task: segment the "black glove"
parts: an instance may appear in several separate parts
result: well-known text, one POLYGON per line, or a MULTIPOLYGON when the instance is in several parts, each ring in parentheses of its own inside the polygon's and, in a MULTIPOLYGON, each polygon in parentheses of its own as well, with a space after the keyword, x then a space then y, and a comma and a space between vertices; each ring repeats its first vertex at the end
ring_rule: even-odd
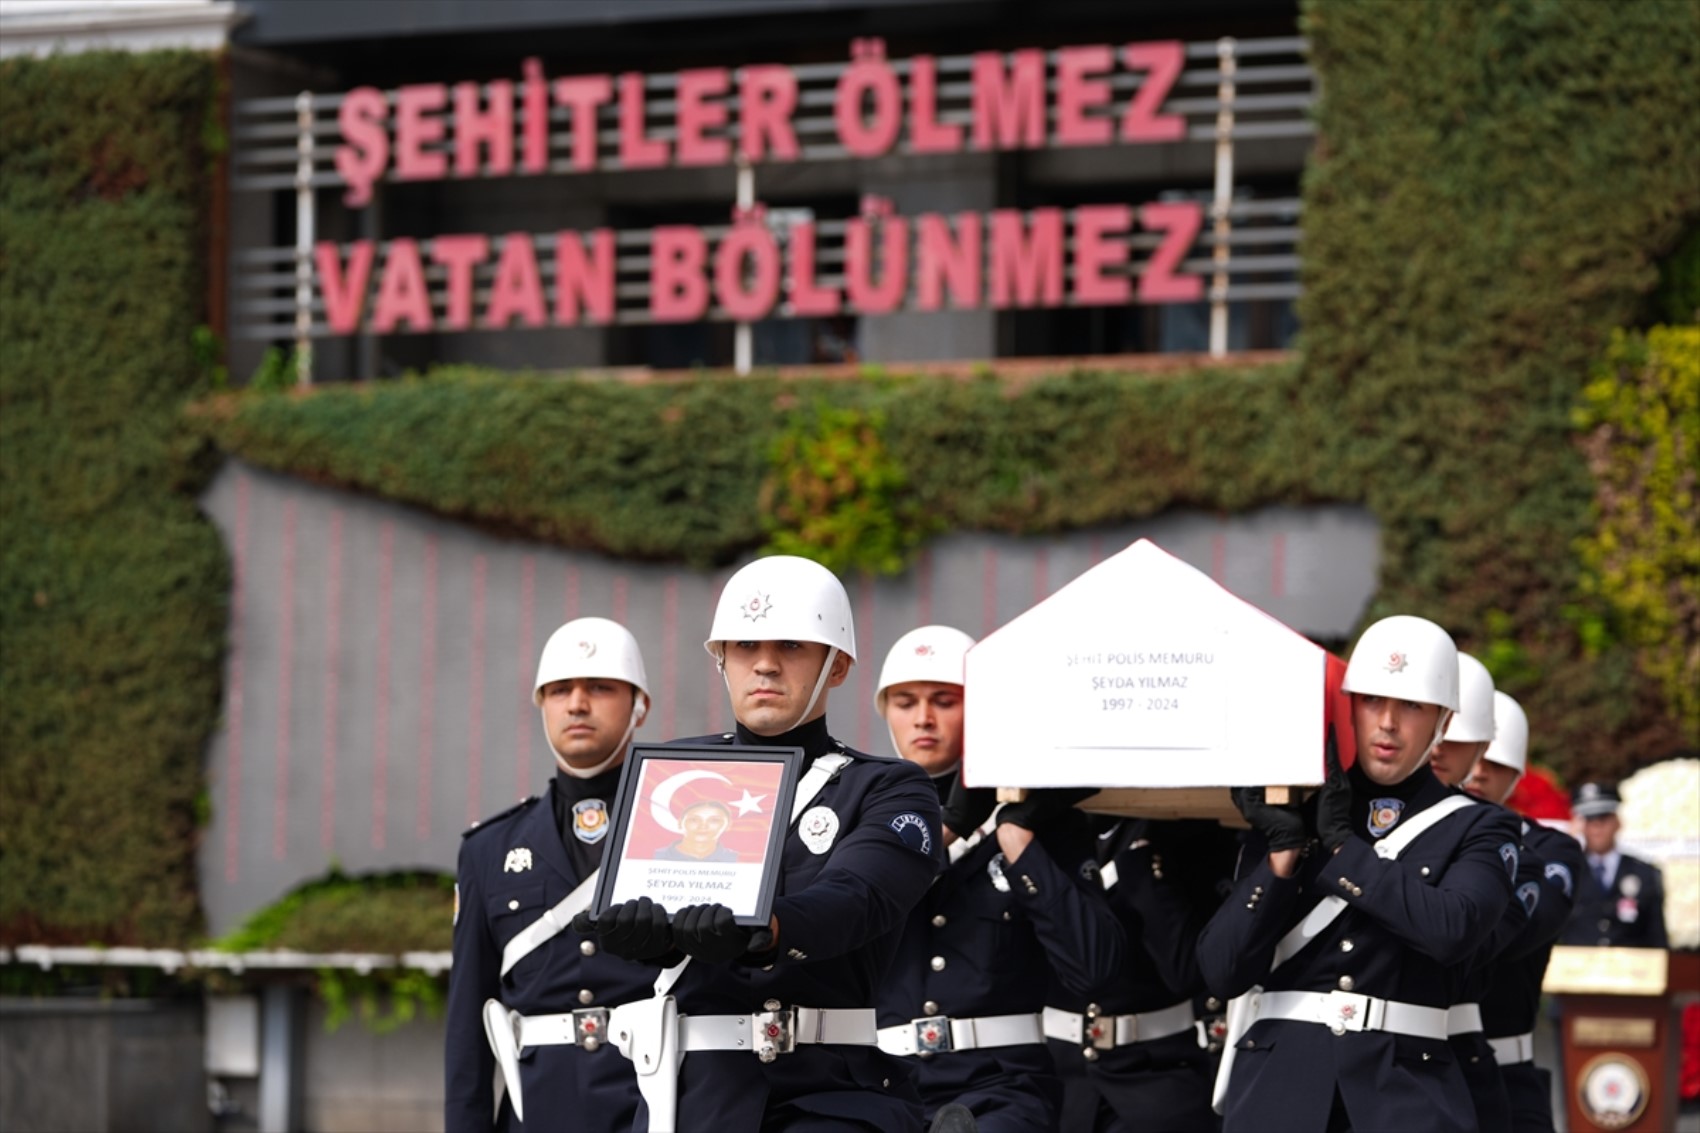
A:
POLYGON ((996 788, 967 788, 959 776, 954 781, 941 809, 943 824, 961 838, 969 837, 990 815, 996 806, 996 788))
POLYGON ((1315 833, 1325 848, 1331 852, 1343 845, 1352 835, 1352 820, 1353 802, 1350 782, 1340 765, 1334 733, 1330 728, 1325 750, 1326 779, 1315 799, 1314 821, 1315 833))
POLYGON ((766 927, 750 927, 737 924, 732 909, 721 904, 690 905, 676 914, 673 926, 673 942, 681 951, 704 962, 725 963, 752 952, 760 953, 773 949, 774 941, 771 933, 766 927))
POLYGON ((633 961, 653 960, 665 955, 674 948, 673 935, 668 923, 666 910, 646 896, 614 905, 605 910, 601 917, 593 920, 587 912, 581 912, 575 916, 571 926, 582 935, 595 934, 603 950, 614 956, 633 961))
POLYGON ((1030 790, 1023 801, 1006 805, 998 813, 998 825, 1007 823, 1019 826, 1031 831, 1038 831, 1073 811, 1076 803, 1099 793, 1099 788, 1047 788, 1030 790))
POLYGON ((1253 829, 1264 837, 1271 852, 1303 848, 1309 841, 1309 834, 1304 816, 1297 807, 1272 805, 1265 801, 1265 791, 1263 787, 1232 788, 1231 797, 1236 807, 1253 829))

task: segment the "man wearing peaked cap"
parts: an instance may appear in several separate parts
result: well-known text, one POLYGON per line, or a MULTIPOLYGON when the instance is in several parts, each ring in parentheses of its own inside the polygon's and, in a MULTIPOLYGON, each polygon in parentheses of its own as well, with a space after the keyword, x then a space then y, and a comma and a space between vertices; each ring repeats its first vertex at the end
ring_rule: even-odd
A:
POLYGON ((1620 798, 1615 787, 1589 781, 1575 790, 1571 809, 1581 828, 1587 867, 1578 881, 1575 908, 1563 937, 1563 944, 1653 948, 1668 948, 1663 909, 1664 897, 1662 874, 1654 865, 1620 852, 1616 844, 1621 825, 1618 813, 1620 798))
MULTIPOLYGON (((1571 915, 1576 881, 1587 869, 1575 839, 1540 823, 1522 819, 1521 831, 1530 856, 1540 863, 1539 880, 1532 894, 1520 882, 1518 898, 1533 905, 1529 929, 1512 945, 1491 960, 1484 973, 1480 1010, 1484 1034, 1505 1090, 1510 1115, 1497 1126, 1519 1133, 1552 1133, 1551 1074, 1533 1062, 1533 1033, 1540 1006, 1541 988, 1553 945, 1571 915)), ((1526 715, 1514 699, 1497 690, 1494 697, 1495 736, 1471 777, 1467 790, 1490 803, 1505 803, 1526 768, 1529 730, 1526 715)))
POLYGON ((1060 1089, 1042 1033, 1048 976, 1088 997, 1122 967, 1126 943, 1097 883, 1091 829, 1068 792, 1038 792, 993 814, 996 791, 963 787, 964 658, 974 639, 948 626, 924 626, 902 635, 886 655, 874 699, 901 757, 928 772, 943 807, 950 865, 911 913, 879 997, 880 1045, 914 1066, 928 1118, 938 1124, 952 1104, 968 1110, 981 1133, 1044 1133, 1057 1128, 1060 1089))
POLYGON ((734 732, 679 743, 797 747, 807 760, 783 846, 772 919, 765 929, 738 925, 725 905, 698 905, 670 911, 644 898, 605 911, 594 927, 604 944, 630 957, 675 964, 622 1038, 629 1054, 654 1056, 660 1068, 638 1074, 643 1103, 634 1130, 703 1130, 920 1133, 923 1111, 907 1065, 879 1048, 874 1003, 910 909, 922 898, 940 868, 943 852, 937 794, 924 773, 907 762, 854 752, 829 734, 825 715, 831 691, 843 685, 857 656, 852 614, 845 588, 829 570, 804 558, 773 555, 734 573, 721 595, 705 647, 723 675, 736 721, 734 732), (609 934, 609 922, 642 930, 609 934))
POLYGON ((588 905, 608 829, 608 816, 629 742, 649 710, 647 679, 638 644, 622 625, 588 616, 568 622, 551 635, 540 657, 532 694, 558 772, 543 794, 474 826, 463 838, 459 859, 451 975, 447 1005, 445 1128, 451 1133, 480 1133, 494 1129, 619 1131, 629 1129, 640 1101, 631 1064, 605 1041, 609 1008, 647 995, 659 969, 607 954, 592 938, 567 927, 574 913, 588 905), (503 1084, 499 1108, 491 1083, 497 1071, 503 1084))
POLYGON ((1242 878, 1198 939, 1199 966, 1213 995, 1234 999, 1217 1093, 1226 1133, 1355 1129, 1386 1133, 1471 1132, 1478 1127, 1469 1092, 1448 1044, 1447 1008, 1458 999, 1464 966, 1488 937, 1512 898, 1518 853, 1517 823, 1503 810, 1481 806, 1437 780, 1426 761, 1460 704, 1457 649, 1442 628, 1422 618, 1397 616, 1370 625, 1352 652, 1341 688, 1351 694, 1356 761, 1344 772, 1330 750, 1330 770, 1322 790, 1306 807, 1270 805, 1261 788, 1236 789, 1234 799, 1252 828, 1242 855, 1242 878))

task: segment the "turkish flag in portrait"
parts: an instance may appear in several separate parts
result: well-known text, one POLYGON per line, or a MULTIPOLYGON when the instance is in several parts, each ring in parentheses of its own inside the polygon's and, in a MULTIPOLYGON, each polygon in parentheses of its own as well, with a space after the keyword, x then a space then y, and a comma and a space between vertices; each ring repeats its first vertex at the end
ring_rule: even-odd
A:
POLYGON ((789 817, 775 815, 784 764, 769 761, 707 760, 650 756, 642 768, 623 851, 624 857, 646 859, 681 841, 687 812, 694 811, 718 827, 722 818, 725 826, 718 839, 718 846, 736 854, 736 861, 754 863, 763 861, 773 821, 789 817))

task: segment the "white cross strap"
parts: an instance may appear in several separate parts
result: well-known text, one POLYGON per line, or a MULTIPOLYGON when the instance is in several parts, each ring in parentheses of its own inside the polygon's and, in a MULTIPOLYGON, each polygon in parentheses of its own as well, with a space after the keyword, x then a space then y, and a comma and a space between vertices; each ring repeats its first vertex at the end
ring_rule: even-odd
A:
POLYGON ((500 975, 505 976, 517 963, 541 945, 566 929, 577 914, 588 908, 594 894, 599 874, 597 870, 592 872, 561 901, 549 909, 538 919, 515 935, 504 948, 500 975))

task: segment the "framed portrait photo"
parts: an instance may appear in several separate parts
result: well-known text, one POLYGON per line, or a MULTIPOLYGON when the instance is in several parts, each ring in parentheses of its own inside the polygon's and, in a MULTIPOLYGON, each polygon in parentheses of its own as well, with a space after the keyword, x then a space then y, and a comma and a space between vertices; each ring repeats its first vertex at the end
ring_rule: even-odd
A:
POLYGON ((778 879, 780 856, 804 756, 801 748, 633 745, 625 763, 592 911, 598 917, 613 905, 646 896, 673 914, 688 906, 709 903, 730 906, 739 925, 767 926, 778 879))

